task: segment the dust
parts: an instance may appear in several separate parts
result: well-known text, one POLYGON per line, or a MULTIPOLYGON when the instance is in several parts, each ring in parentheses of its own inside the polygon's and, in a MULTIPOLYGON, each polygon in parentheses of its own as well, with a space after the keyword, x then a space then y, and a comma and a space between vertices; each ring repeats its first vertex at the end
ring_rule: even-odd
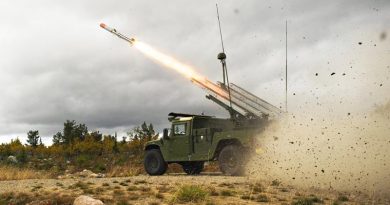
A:
POLYGON ((349 113, 345 116, 332 118, 323 114, 290 114, 283 119, 272 124, 259 138, 260 151, 249 164, 248 171, 250 177, 272 180, 277 179, 284 183, 308 188, 313 187, 341 191, 355 191, 362 192, 374 197, 390 195, 390 102, 382 106, 378 107, 368 114, 353 115, 349 113))

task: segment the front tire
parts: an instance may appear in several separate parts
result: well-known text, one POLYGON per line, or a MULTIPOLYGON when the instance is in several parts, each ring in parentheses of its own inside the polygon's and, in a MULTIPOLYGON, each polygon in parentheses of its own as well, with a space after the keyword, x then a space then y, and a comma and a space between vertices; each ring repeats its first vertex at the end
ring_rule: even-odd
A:
POLYGON ((243 175, 244 173, 244 165, 245 165, 243 157, 244 156, 243 151, 240 146, 234 145, 226 145, 221 151, 218 157, 219 166, 222 173, 233 176, 243 175))
POLYGON ((203 170, 204 166, 204 162, 202 161, 198 162, 184 162, 181 164, 184 172, 185 172, 189 175, 198 175, 203 170))
POLYGON ((162 175, 166 172, 167 168, 167 164, 163 158, 162 154, 161 154, 160 150, 156 149, 152 149, 150 150, 146 150, 144 160, 144 168, 146 172, 150 175, 162 175))

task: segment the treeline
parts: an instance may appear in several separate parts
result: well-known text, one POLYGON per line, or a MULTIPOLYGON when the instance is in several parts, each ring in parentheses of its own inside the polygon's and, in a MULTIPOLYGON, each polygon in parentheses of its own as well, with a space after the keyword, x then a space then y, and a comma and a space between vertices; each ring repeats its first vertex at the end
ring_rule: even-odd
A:
POLYGON ((98 131, 89 131, 87 126, 81 123, 79 124, 72 120, 67 120, 64 124, 62 131, 57 132, 53 137, 53 144, 47 147, 43 144, 38 130, 31 130, 27 132, 27 144, 22 144, 19 139, 12 140, 10 143, 4 143, 0 145, 0 157, 5 161, 10 156, 16 157, 18 163, 24 163, 38 159, 55 159, 58 163, 69 162, 76 165, 89 165, 88 161, 95 159, 94 161, 100 161, 100 163, 108 163, 121 161, 123 163, 130 159, 142 159, 144 144, 150 140, 157 139, 158 135, 155 131, 152 124, 146 124, 145 122, 141 125, 134 128, 119 140, 116 135, 104 135, 98 131))

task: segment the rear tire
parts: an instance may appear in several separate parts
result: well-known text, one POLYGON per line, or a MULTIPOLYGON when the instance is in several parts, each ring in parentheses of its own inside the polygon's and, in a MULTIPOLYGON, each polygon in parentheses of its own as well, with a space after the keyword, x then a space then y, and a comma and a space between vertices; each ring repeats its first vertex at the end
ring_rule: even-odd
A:
POLYGON ((161 153, 160 150, 156 149, 152 149, 150 150, 146 150, 144 160, 144 168, 146 172, 150 175, 162 175, 166 172, 167 168, 167 164, 163 158, 161 153))
POLYGON ((185 162, 181 163, 184 172, 185 172, 189 175, 198 175, 203 170, 204 166, 204 162, 203 161, 199 161, 197 162, 185 162))
POLYGON ((227 175, 236 176, 243 175, 245 170, 244 167, 245 163, 244 162, 244 155, 243 151, 240 146, 234 145, 228 145, 223 148, 219 154, 218 159, 219 165, 221 172, 227 175))

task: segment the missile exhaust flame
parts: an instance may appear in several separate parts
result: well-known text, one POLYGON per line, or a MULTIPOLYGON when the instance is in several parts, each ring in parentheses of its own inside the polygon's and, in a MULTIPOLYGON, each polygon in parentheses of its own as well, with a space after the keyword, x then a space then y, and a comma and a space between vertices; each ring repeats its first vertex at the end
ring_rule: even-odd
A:
POLYGON ((166 67, 174 70, 181 74, 192 81, 195 84, 203 88, 204 87, 213 92, 216 92, 223 97, 228 98, 228 93, 219 86, 215 84, 210 81, 205 77, 195 72, 191 66, 184 64, 172 57, 165 54, 142 42, 138 41, 134 43, 134 47, 138 49, 142 53, 154 61, 166 67))
POLYGON ((193 83, 204 90, 208 93, 207 97, 230 111, 232 116, 233 111, 243 116, 254 116, 262 118, 265 115, 270 115, 273 117, 278 117, 281 113, 279 109, 245 90, 231 83, 229 88, 225 88, 225 83, 221 85, 216 84, 210 81, 205 77, 196 72, 190 65, 185 64, 145 43, 126 36, 120 33, 115 29, 109 27, 102 23, 99 26, 120 38, 128 42, 143 54, 155 62, 165 67, 173 70, 179 73, 188 79, 193 83))
POLYGON ((120 38, 128 42, 146 56, 155 62, 160 64, 177 72, 189 79, 195 84, 202 88, 206 88, 210 92, 220 95, 224 98, 228 99, 228 94, 226 90, 208 80, 207 78, 197 73, 191 66, 184 64, 172 57, 161 52, 149 45, 143 42, 133 39, 135 38, 130 38, 120 33, 115 29, 108 26, 101 22, 100 27, 106 30, 120 38))

